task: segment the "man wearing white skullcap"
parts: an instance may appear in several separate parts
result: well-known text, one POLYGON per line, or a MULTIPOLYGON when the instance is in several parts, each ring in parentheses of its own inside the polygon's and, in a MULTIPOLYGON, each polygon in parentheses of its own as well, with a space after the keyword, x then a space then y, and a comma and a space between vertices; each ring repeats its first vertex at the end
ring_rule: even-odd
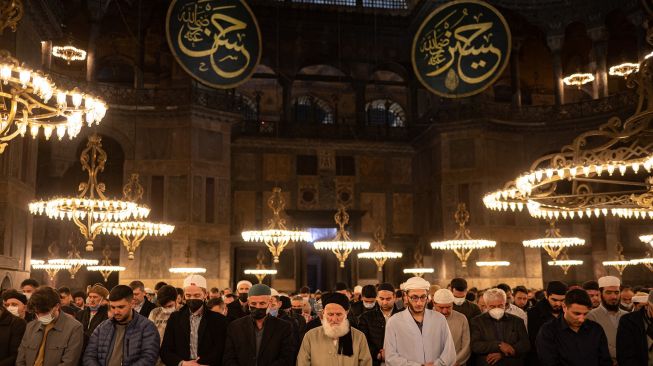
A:
POLYGON ((456 348, 445 317, 440 313, 426 309, 428 298, 428 293, 430 286, 429 282, 420 277, 412 277, 404 284, 407 300, 407 310, 394 315, 387 321, 384 343, 385 361, 387 366, 411 365, 415 364, 429 366, 451 366, 456 364, 456 348))
POLYGON ((246 280, 242 280, 237 283, 236 289, 236 293, 238 300, 228 304, 227 309, 227 315, 230 321, 243 317, 249 314, 248 295, 249 291, 252 286, 251 282, 246 280))
POLYGON ((599 288, 601 299, 601 305, 588 313, 587 318, 600 324, 606 335, 608 342, 609 354, 616 365, 617 357, 616 344, 617 330, 620 318, 627 313, 619 308, 620 300, 620 288, 621 282, 619 278, 612 276, 605 276, 598 279, 599 288))
POLYGON ((644 293, 636 295, 637 301, 644 300, 644 305, 640 309, 623 316, 620 320, 617 333, 617 340, 616 344, 618 365, 627 365, 651 365, 653 360, 653 331, 651 323, 651 319, 653 319, 653 290, 648 294, 644 293))
POLYGON ((456 352, 456 361, 455 365, 464 365, 471 355, 470 336, 470 330, 468 320, 463 314, 453 310, 453 303, 455 298, 452 292, 447 289, 438 289, 433 296, 433 310, 439 312, 445 317, 453 338, 456 352))

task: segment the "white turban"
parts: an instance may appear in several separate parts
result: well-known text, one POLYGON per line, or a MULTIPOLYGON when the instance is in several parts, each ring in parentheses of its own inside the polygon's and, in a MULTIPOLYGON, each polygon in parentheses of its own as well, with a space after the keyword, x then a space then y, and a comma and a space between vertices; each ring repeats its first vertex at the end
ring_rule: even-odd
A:
POLYGON ((605 276, 600 278, 599 277, 598 282, 599 288, 610 287, 619 287, 621 284, 620 279, 614 276, 605 276))
POLYGON ((452 292, 450 290, 446 289, 439 289, 434 293, 433 297, 433 301, 437 304, 450 304, 454 302, 454 296, 452 292))
POLYGON ((356 294, 361 294, 362 292, 362 286, 358 285, 356 287, 355 285, 353 292, 356 294))
POLYGON ((424 290, 428 291, 430 288, 430 283, 421 277, 416 276, 407 280, 404 285, 404 289, 405 291, 414 290, 424 290))

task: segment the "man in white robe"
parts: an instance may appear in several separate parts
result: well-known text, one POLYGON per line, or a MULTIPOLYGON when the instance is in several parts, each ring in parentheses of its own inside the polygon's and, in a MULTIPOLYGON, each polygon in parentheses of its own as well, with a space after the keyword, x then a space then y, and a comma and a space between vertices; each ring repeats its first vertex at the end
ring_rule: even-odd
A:
POLYGON ((384 346, 385 357, 387 366, 452 366, 456 364, 456 351, 454 342, 445 317, 440 313, 426 309, 430 283, 420 277, 412 277, 404 285, 407 297, 407 310, 403 311, 392 316, 387 322, 385 335, 384 346))

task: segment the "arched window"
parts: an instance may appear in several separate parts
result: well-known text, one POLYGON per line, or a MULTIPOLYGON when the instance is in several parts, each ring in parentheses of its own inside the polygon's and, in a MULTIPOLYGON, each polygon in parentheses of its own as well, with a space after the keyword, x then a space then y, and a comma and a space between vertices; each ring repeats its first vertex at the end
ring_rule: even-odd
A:
POLYGON ((296 122, 307 123, 334 124, 334 114, 330 105, 322 99, 307 95, 303 95, 294 99, 293 104, 293 117, 296 122))
POLYGON ((404 110, 399 104, 388 99, 378 99, 367 103, 365 108, 366 112, 366 119, 367 125, 378 126, 401 127, 405 127, 406 123, 406 118, 404 110))
POLYGON ((244 121, 256 121, 258 117, 258 113, 257 106, 256 102, 251 98, 245 95, 241 94, 237 94, 237 100, 239 101, 238 105, 238 109, 244 121))

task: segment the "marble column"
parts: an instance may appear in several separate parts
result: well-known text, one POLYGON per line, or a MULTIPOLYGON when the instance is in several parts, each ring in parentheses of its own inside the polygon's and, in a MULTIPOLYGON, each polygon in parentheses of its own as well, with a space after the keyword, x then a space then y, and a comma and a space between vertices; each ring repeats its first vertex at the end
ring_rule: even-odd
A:
POLYGON ((516 109, 521 109, 522 105, 522 94, 521 87, 520 74, 519 57, 520 52, 523 41, 522 39, 517 38, 513 40, 510 63, 511 71, 512 106, 516 109))
POLYGON ((608 85, 607 50, 607 39, 606 34, 607 32, 605 27, 597 27, 589 30, 588 33, 593 43, 591 58, 593 66, 592 68, 595 78, 593 85, 593 98, 596 99, 608 96, 608 85))

